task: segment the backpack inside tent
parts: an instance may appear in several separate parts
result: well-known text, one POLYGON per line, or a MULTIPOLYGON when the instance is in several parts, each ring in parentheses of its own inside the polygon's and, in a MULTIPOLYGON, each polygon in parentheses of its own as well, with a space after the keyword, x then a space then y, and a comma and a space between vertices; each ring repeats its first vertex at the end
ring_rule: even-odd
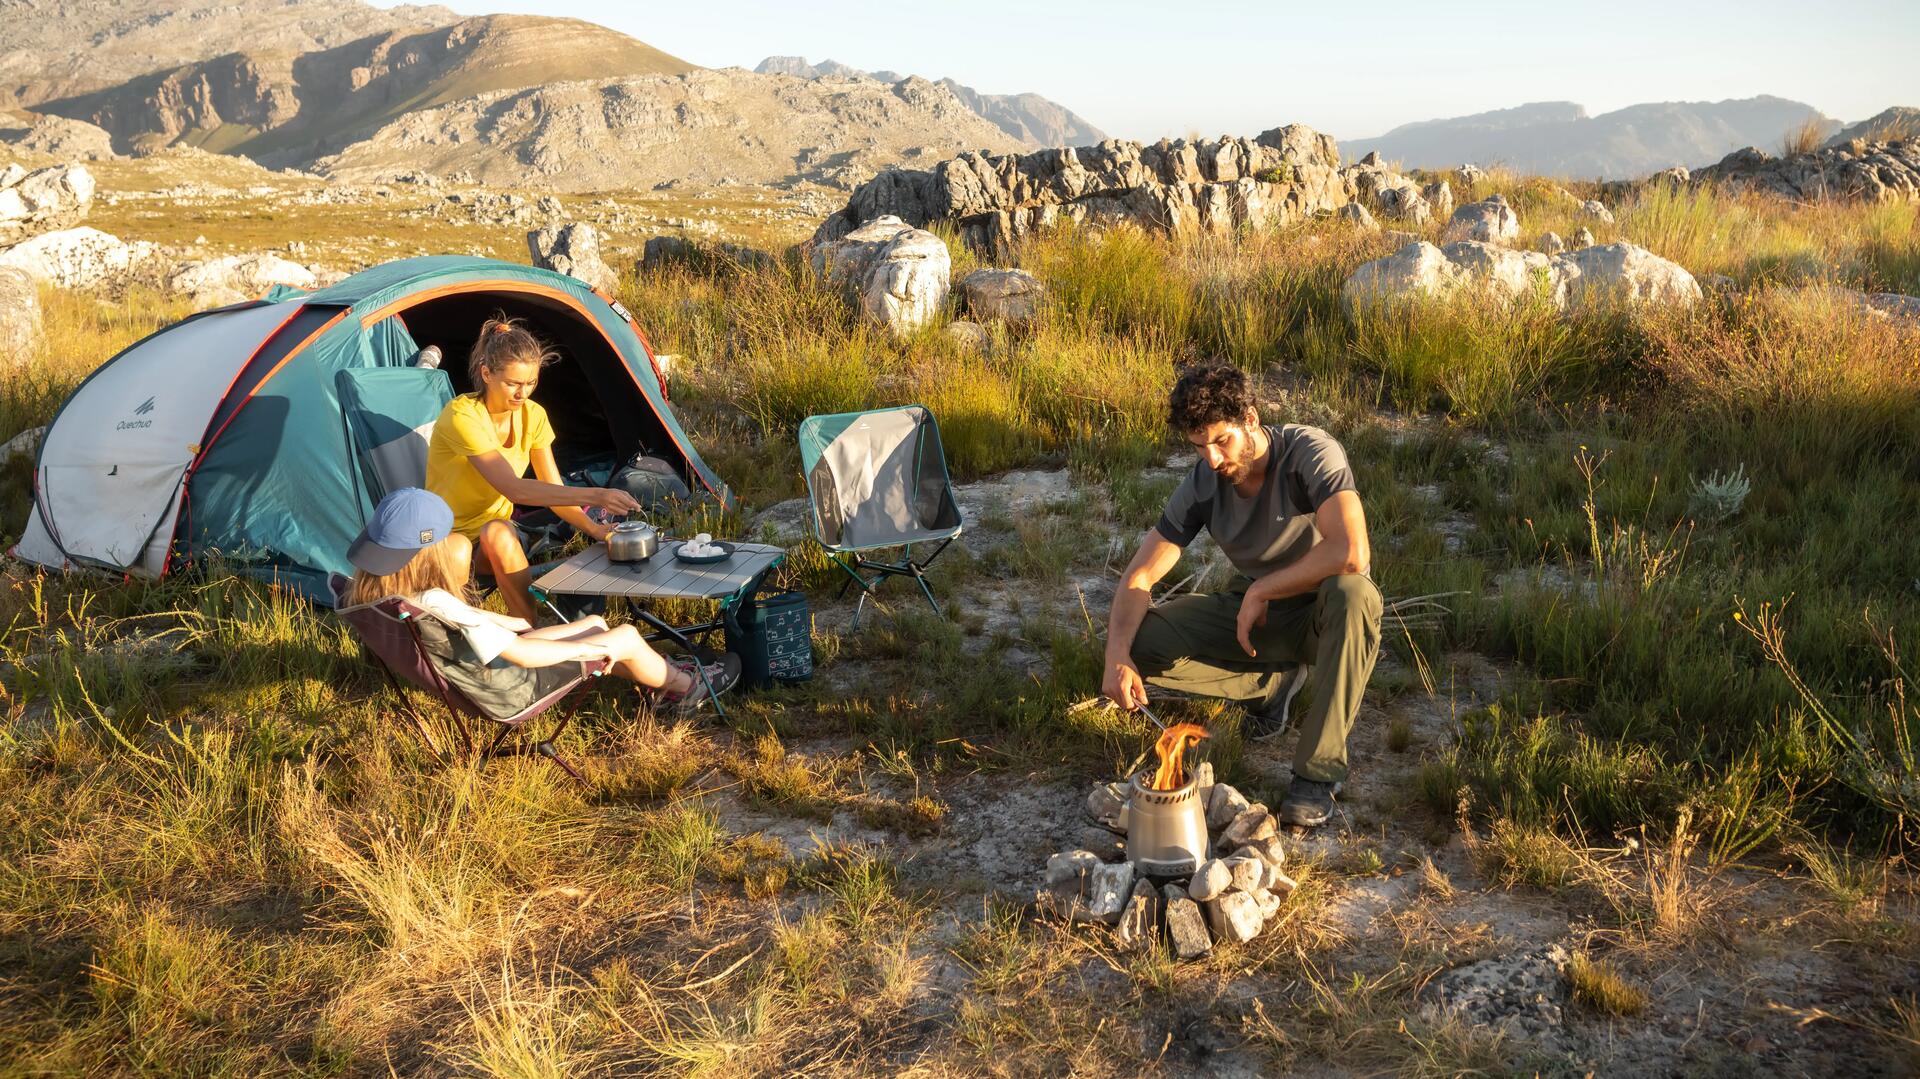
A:
POLYGON ((400 486, 421 486, 432 423, 453 394, 470 390, 465 360, 484 320, 499 314, 524 320, 561 358, 543 371, 534 398, 547 410, 557 435, 554 452, 562 473, 604 483, 606 473, 639 453, 667 460, 690 491, 731 504, 731 494, 699 457, 667 401, 657 364, 626 309, 575 278, 534 267, 479 258, 432 256, 381 264, 310 294, 278 289, 262 301, 203 312, 149 335, 106 362, 72 393, 49 426, 36 461, 33 508, 14 555, 47 567, 85 566, 156 577, 210 555, 329 603, 328 574, 351 572, 344 553, 382 494, 400 486), (447 358, 441 367, 415 366, 416 357, 431 344, 447 358))

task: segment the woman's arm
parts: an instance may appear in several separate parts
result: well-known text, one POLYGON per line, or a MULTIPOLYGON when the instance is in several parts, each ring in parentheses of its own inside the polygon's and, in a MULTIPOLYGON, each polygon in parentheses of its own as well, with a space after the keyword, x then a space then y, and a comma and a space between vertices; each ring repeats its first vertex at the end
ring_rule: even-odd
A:
MULTIPOLYGON (((638 510, 640 505, 626 492, 601 487, 575 487, 518 476, 502 454, 497 451, 468 456, 468 460, 492 488, 517 505, 551 507, 557 511, 563 507, 596 506, 621 514, 638 510)), ((547 457, 551 461, 550 450, 541 450, 547 457)))
MULTIPOLYGON (((610 526, 600 524, 593 521, 577 506, 567 505, 553 505, 555 514, 579 531, 595 541, 604 541, 611 530, 610 526)), ((563 482, 550 446, 532 449, 530 453, 530 461, 535 477, 541 482, 556 486, 563 482)))

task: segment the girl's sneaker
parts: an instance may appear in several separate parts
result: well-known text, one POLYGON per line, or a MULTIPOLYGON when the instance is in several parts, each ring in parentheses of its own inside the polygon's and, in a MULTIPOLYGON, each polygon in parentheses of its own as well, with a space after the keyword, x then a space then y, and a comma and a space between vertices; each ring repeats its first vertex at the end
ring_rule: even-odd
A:
POLYGON ((669 666, 691 676, 691 689, 682 693, 662 688, 655 690, 655 704, 658 709, 676 715, 691 714, 706 706, 711 699, 706 684, 711 683, 713 694, 724 693, 737 684, 741 676, 742 665, 738 655, 726 653, 714 661, 701 665, 693 657, 676 657, 667 660, 669 666), (701 678, 702 666, 707 677, 704 683, 701 678))

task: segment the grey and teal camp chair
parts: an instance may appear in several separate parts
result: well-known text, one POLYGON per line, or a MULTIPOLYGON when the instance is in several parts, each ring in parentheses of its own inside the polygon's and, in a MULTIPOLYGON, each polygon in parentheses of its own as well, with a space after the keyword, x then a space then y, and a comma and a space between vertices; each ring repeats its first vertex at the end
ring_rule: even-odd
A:
POLYGON ((923 571, 962 531, 961 515, 954 497, 937 423, 925 406, 910 405, 886 409, 809 417, 800 424, 798 436, 814 535, 851 579, 842 591, 857 584, 863 592, 855 613, 856 628, 866 599, 890 576, 913 577, 937 614, 941 611, 923 571), (897 561, 885 562, 867 558, 864 553, 885 548, 903 548, 897 561), (923 559, 914 558, 915 545, 936 544, 923 559))

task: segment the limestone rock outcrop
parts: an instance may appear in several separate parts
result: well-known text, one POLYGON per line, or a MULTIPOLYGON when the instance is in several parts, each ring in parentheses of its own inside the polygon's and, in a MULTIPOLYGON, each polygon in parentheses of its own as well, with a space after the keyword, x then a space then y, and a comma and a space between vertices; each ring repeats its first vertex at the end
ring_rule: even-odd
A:
POLYGON ((958 287, 966 308, 978 321, 985 322, 997 320, 1016 325, 1028 323, 1036 316, 1045 291, 1041 281, 1025 270, 982 268, 970 272, 961 278, 958 287))
POLYGON ((70 227, 84 219, 93 197, 96 184, 91 172, 82 164, 66 164, 29 171, 15 163, 0 171, 0 244, 10 243, 31 235, 70 227))
POLYGON ((196 306, 203 309, 258 299, 276 284, 312 290, 319 284, 317 276, 306 267, 275 255, 262 253, 183 262, 168 277, 168 288, 189 294, 196 306))
POLYGON ((42 329, 42 314, 36 282, 23 271, 13 268, 0 268, 0 362, 18 363, 33 350, 39 341, 42 329))
POLYGON ((884 326, 898 337, 934 322, 949 295, 951 263, 949 251, 940 237, 922 229, 906 229, 897 233, 876 255, 861 293, 861 311, 868 320, 884 326))
POLYGON ((1458 241, 1439 247, 1423 242, 1409 243, 1393 253, 1359 266, 1343 285, 1343 297, 1350 306, 1359 307, 1472 292, 1510 302, 1536 297, 1559 309, 1571 312, 1595 305, 1618 304, 1633 306, 1666 304, 1691 305, 1703 296, 1699 285, 1686 269, 1633 244, 1619 243, 1552 255, 1474 241, 1458 241))
POLYGON ((1499 244, 1509 244, 1519 236, 1519 220, 1503 195, 1495 194, 1486 199, 1457 207, 1442 238, 1443 244, 1464 241, 1499 244))
POLYGON ((0 252, 0 266, 17 268, 35 279, 64 288, 88 288, 125 278, 146 264, 158 254, 158 246, 142 241, 128 243, 100 230, 82 226, 39 235, 0 252))
POLYGON ((1713 166, 1692 171, 1691 182, 1738 190, 1753 190, 1797 201, 1836 200, 1920 202, 1920 137, 1881 142, 1853 142, 1777 159, 1755 146, 1733 152, 1713 166))
POLYGON ((1690 305, 1702 298, 1702 290, 1692 275, 1679 265, 1630 243, 1619 242, 1562 254, 1551 261, 1557 276, 1557 288, 1566 307, 1574 310, 1596 302, 1625 303, 1629 305, 1666 304, 1690 305))
POLYGON ((967 246, 993 256, 1033 231, 1064 222, 1101 226, 1125 222, 1161 232, 1226 234, 1242 227, 1286 223, 1339 208, 1351 199, 1350 183, 1339 172, 1337 148, 1331 138, 1297 124, 1271 130, 1253 139, 1166 140, 1150 145, 1116 139, 1077 148, 1057 148, 1022 154, 966 153, 926 170, 890 169, 857 188, 846 206, 826 219, 809 242, 817 249, 887 215, 917 228, 940 220, 956 223, 967 246))
POLYGON ((43 115, 35 118, 29 127, 11 140, 10 145, 17 149, 47 155, 68 161, 91 161, 112 160, 118 157, 113 148, 110 134, 103 129, 85 121, 61 116, 43 115))
POLYGON ((535 265, 569 275, 610 295, 618 286, 618 275, 602 258, 598 233, 590 223, 573 222, 559 227, 550 226, 527 233, 529 250, 535 265))

